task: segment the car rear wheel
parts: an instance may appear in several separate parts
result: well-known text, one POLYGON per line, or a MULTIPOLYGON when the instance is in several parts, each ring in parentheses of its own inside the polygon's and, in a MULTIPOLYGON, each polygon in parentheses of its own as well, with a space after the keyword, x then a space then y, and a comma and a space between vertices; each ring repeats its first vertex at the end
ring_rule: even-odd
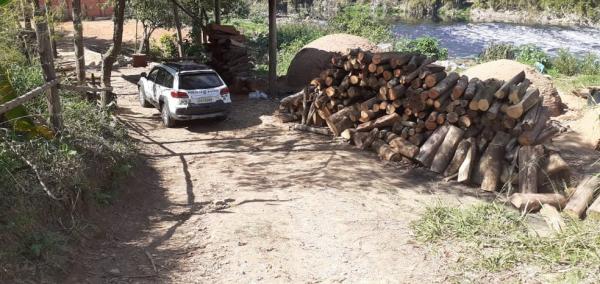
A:
POLYGON ((145 96, 145 92, 142 86, 141 86, 137 89, 139 89, 139 101, 141 106, 145 108, 149 108, 153 106, 147 101, 147 100, 145 96))
POLYGON ((169 112, 169 108, 166 102, 162 106, 161 111, 161 115, 163 123, 166 126, 164 127, 170 128, 175 126, 176 125, 176 121, 172 118, 169 112))

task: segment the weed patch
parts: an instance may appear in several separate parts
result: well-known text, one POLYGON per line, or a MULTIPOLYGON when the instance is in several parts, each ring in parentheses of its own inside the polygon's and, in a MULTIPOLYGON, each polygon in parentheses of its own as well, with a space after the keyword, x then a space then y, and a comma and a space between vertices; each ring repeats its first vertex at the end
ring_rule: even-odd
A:
MULTIPOLYGON (((438 247, 458 251, 460 261, 455 268, 461 275, 486 275, 511 271, 518 274, 519 267, 536 267, 541 275, 548 275, 557 270, 574 271, 567 277, 590 281, 597 280, 595 274, 600 266, 600 233, 597 229, 600 223, 590 220, 582 221, 567 219, 566 226, 562 232, 543 236, 534 233, 529 224, 527 216, 522 216, 500 204, 486 203, 464 208, 456 208, 439 205, 427 208, 421 218, 411 225, 417 239, 425 243, 434 243, 438 247)), ((552 280, 561 280, 564 275, 554 275, 552 280)))

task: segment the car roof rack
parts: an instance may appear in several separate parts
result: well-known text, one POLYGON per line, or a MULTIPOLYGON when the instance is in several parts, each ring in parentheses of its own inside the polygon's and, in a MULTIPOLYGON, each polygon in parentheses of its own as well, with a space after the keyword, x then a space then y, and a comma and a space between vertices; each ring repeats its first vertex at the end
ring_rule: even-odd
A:
POLYGON ((165 62, 164 65, 169 67, 172 68, 178 72, 187 71, 196 71, 205 70, 209 70, 211 69, 207 65, 190 62, 189 63, 183 62, 165 62))

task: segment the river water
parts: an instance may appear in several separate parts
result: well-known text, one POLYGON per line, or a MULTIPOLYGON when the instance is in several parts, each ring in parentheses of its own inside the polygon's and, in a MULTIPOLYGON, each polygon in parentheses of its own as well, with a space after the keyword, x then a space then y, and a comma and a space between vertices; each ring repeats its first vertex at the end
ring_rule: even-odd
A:
POLYGON ((600 30, 591 28, 571 28, 551 26, 531 26, 502 23, 434 23, 427 22, 418 24, 398 23, 393 28, 394 33, 399 37, 414 38, 424 36, 431 36, 439 39, 444 47, 448 48, 450 58, 473 57, 480 53, 483 49, 491 43, 511 43, 515 45, 533 44, 552 54, 556 54, 559 48, 568 48, 571 52, 582 55, 592 51, 600 56, 600 30))

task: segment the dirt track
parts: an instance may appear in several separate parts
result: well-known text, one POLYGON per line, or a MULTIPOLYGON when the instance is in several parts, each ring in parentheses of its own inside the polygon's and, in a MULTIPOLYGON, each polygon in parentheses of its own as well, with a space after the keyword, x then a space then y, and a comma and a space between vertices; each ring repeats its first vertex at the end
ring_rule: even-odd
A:
POLYGON ((77 254, 79 258, 66 282, 75 283, 166 282, 170 283, 321 282, 388 282, 443 281, 446 273, 442 260, 426 256, 427 249, 412 241, 409 224, 426 205, 440 201, 454 203, 469 203, 478 200, 476 190, 442 182, 426 171, 379 162, 374 154, 336 143, 325 137, 295 133, 274 120, 271 115, 276 103, 267 101, 251 101, 241 97, 234 97, 234 111, 226 122, 198 121, 172 129, 162 128, 158 112, 154 109, 142 109, 137 103, 134 83, 141 69, 122 69, 114 74, 114 84, 119 93, 119 118, 130 127, 133 137, 139 140, 142 155, 146 161, 134 171, 134 176, 121 186, 117 204, 98 213, 102 233, 87 242, 77 254))

